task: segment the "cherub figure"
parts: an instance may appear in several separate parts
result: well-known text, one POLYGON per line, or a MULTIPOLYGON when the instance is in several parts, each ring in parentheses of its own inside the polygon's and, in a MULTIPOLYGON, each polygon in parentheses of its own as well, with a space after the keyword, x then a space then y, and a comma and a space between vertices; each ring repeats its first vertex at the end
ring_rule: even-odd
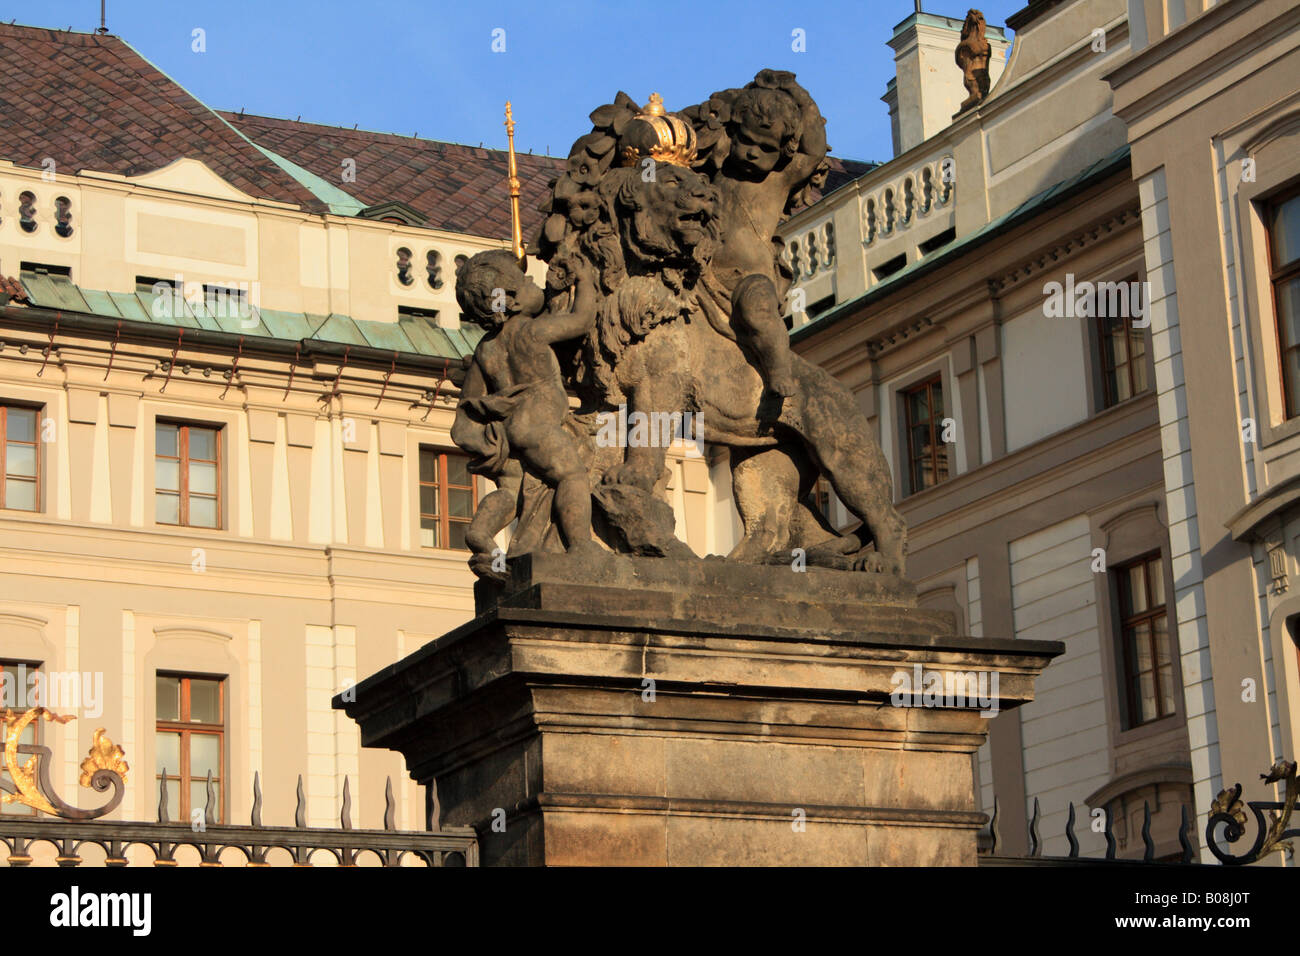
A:
MULTIPOLYGON (((701 116, 696 122, 718 124, 729 144, 713 179, 721 194, 722 241, 712 260, 713 272, 732 299, 731 318, 741 341, 751 347, 770 390, 787 397, 796 391, 790 367, 789 339, 782 316, 782 296, 789 282, 780 272, 773 242, 778 225, 806 187, 824 173, 827 149, 823 119, 812 99, 789 72, 764 70, 744 89, 715 95, 707 105, 722 111, 719 116, 701 116)), ((706 165, 717 164, 716 152, 706 165)))
POLYGON ((563 427, 569 406, 553 344, 585 335, 595 324, 596 314, 591 271, 578 267, 573 311, 565 313, 544 312, 545 292, 523 272, 513 254, 503 249, 479 253, 463 264, 457 273, 456 298, 466 316, 488 332, 476 348, 466 379, 452 432, 453 442, 477 456, 470 469, 497 479, 500 487, 481 502, 465 538, 475 554, 470 566, 482 575, 490 561, 493 537, 516 517, 519 506, 519 488, 525 471, 554 489, 554 516, 570 554, 588 554, 602 550, 592 537, 590 489, 577 438, 563 427))

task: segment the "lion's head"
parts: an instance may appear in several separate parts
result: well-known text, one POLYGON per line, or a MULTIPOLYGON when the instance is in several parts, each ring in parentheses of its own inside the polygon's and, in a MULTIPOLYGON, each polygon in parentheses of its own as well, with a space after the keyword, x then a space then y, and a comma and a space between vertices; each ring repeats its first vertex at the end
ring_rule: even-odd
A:
POLYGON ((612 197, 629 272, 636 273, 651 267, 701 268, 711 256, 719 237, 718 209, 719 197, 717 190, 704 175, 681 166, 658 164, 648 177, 640 166, 610 170, 601 186, 612 197))

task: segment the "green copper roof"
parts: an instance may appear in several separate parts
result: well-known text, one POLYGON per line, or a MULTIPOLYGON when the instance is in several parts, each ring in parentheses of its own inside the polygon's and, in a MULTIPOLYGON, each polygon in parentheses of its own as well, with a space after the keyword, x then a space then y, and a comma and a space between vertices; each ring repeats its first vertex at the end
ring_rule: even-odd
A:
POLYGON ((32 307, 175 328, 200 329, 209 332, 293 342, 311 341, 458 361, 473 351, 484 332, 475 325, 467 325, 458 330, 440 328, 432 319, 421 316, 401 316, 397 322, 358 320, 339 314, 322 315, 247 307, 247 316, 218 314, 205 303, 156 297, 147 292, 122 293, 80 289, 65 276, 25 270, 19 276, 32 307))
POLYGON ((355 216, 366 206, 345 191, 317 175, 253 141, 249 140, 256 148, 318 198, 329 206, 330 212, 336 215, 355 216))

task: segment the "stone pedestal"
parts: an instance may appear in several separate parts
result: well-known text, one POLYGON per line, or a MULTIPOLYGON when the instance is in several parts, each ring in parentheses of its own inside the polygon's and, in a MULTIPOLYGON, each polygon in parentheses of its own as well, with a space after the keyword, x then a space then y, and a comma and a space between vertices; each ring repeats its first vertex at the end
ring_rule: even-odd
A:
POLYGON ((995 708, 1007 709, 1032 699, 1032 680, 1064 647, 1056 642, 977 639, 955 635, 951 614, 916 609, 912 586, 868 574, 614 556, 577 584, 566 555, 542 555, 513 562, 511 579, 477 618, 357 685, 354 702, 335 701, 360 724, 363 745, 401 751, 415 780, 435 784, 442 825, 471 825, 478 829, 484 865, 974 865, 977 829, 986 821, 974 802, 971 755, 985 739, 987 719, 973 700, 954 707, 896 706, 901 680, 940 671, 982 674, 995 708))

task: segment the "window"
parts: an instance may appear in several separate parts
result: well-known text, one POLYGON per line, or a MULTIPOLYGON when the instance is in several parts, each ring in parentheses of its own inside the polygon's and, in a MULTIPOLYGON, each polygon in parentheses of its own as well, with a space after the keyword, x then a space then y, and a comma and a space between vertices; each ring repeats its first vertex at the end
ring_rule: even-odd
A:
MULTIPOLYGON (((20 715, 30 708, 30 696, 33 686, 30 679, 32 674, 40 669, 40 663, 26 662, 0 661, 0 743, 9 730, 3 718, 3 712, 10 709, 20 715)), ((40 720, 36 720, 26 726, 18 740, 19 747, 40 745, 40 720)), ((0 803, 0 816, 35 816, 37 811, 20 803, 0 803)), ((0 783, 9 788, 9 792, 14 792, 11 776, 0 761, 0 783)), ((32 756, 19 750, 19 764, 25 764, 32 756)))
POLYGON ((1270 203, 1266 211, 1270 273, 1278 335, 1286 415, 1288 419, 1300 416, 1300 187, 1296 187, 1270 203))
POLYGON ((207 776, 211 772, 216 803, 216 821, 225 822, 224 756, 225 752, 224 703, 224 679, 159 673, 156 678, 156 788, 166 784, 170 819, 189 822, 192 809, 205 809, 207 800, 207 776))
POLYGON ((907 435, 909 491, 915 493, 934 486, 948 477, 947 448, 941 438, 944 414, 941 378, 937 376, 902 392, 907 435))
POLYGON ((468 470, 469 457, 460 454, 422 447, 419 456, 419 498, 421 547, 468 550, 464 535, 478 503, 474 479, 468 470))
POLYGON ((1152 553, 1114 570, 1119 600, 1120 631, 1125 671, 1124 676, 1128 727, 1134 727, 1174 713, 1174 683, 1165 600, 1163 563, 1159 553, 1152 553))
POLYGON ((0 508, 27 511, 37 511, 39 507, 39 474, 40 444, 38 438, 38 410, 22 406, 0 405, 0 474, 3 478, 3 484, 0 488, 0 508))
POLYGON ((158 524, 213 528, 220 528, 220 428, 158 421, 156 428, 155 453, 155 519, 158 524))
POLYGON ((1127 280, 1116 283, 1098 283, 1095 312, 1097 317, 1103 388, 1103 408, 1109 408, 1149 389, 1143 329, 1134 327, 1130 314, 1131 290, 1137 289, 1138 277, 1132 276, 1127 280))
POLYGON ((811 502, 814 509, 819 513, 834 527, 832 489, 825 476, 819 476, 816 480, 811 491, 811 502))

